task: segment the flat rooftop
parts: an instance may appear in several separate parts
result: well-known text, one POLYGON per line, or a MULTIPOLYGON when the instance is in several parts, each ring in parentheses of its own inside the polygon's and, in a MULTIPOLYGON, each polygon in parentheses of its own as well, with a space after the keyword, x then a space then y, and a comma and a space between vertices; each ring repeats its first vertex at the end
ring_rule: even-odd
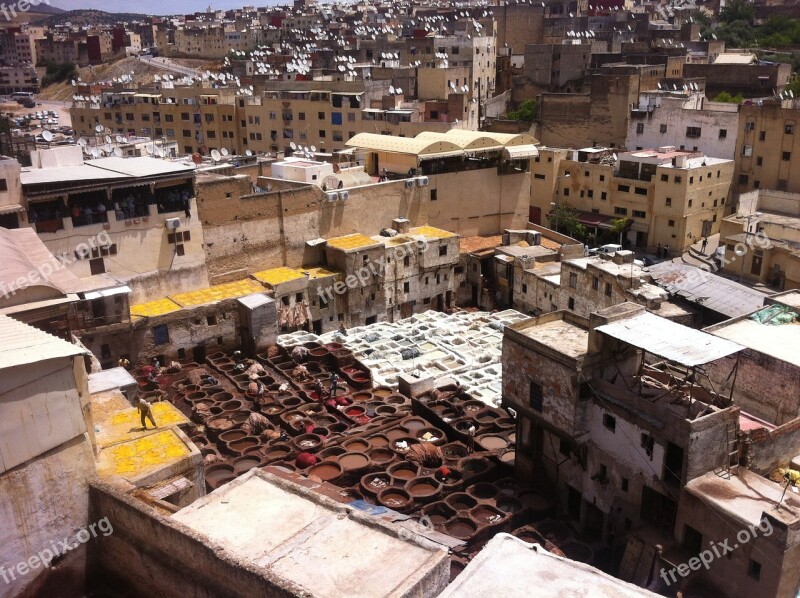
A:
POLYGON ((787 491, 783 499, 782 508, 776 508, 783 492, 783 485, 771 481, 744 468, 740 468, 738 474, 727 478, 711 472, 687 482, 685 490, 705 503, 709 503, 728 516, 748 524, 758 524, 765 513, 789 525, 797 523, 800 519, 797 514, 800 507, 800 501, 793 492, 787 491))
POLYGON ((483 598, 487 596, 501 596, 509 598, 536 596, 585 596, 593 598, 653 597, 658 596, 647 590, 615 578, 589 565, 552 554, 538 544, 529 544, 508 534, 496 534, 438 598, 483 598))
POLYGON ((589 330, 570 321, 560 318, 538 323, 539 319, 530 319, 528 325, 524 322, 517 326, 513 326, 514 330, 553 350, 573 358, 579 358, 588 354, 589 330))
POLYGON ((233 557, 251 563, 275 583, 293 594, 324 598, 435 595, 444 588, 449 578, 450 560, 447 550, 422 539, 416 540, 398 534, 399 528, 339 503, 289 481, 259 470, 254 469, 175 513, 172 517, 233 557))
MULTIPOLYGON (((800 322, 773 325, 769 324, 764 324, 749 316, 715 325, 706 330, 711 334, 735 342, 743 346, 800 367, 800 322)), ((768 305, 754 314, 758 314, 770 309, 768 305)))
POLYGON ((262 283, 272 286, 282 283, 301 278, 305 276, 302 271, 290 267, 282 266, 254 273, 252 276, 257 280, 262 283))
POLYGON ((378 242, 371 238, 359 233, 352 234, 328 239, 327 243, 330 247, 344 251, 356 250, 375 246, 379 244, 378 242))

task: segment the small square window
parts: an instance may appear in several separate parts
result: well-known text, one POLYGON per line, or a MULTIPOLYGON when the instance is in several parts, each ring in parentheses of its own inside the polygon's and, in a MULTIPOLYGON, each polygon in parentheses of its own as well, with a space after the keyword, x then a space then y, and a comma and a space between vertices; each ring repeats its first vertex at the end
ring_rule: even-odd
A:
POLYGON ((446 256, 448 252, 448 247, 445 245, 441 245, 439 248, 439 257, 446 256))
POLYGON ((785 151, 783 152, 782 153, 782 161, 790 161, 791 159, 791 152, 787 152, 785 151))
POLYGON ((207 323, 208 326, 213 326, 217 324, 217 321, 215 316, 214 315, 210 315, 206 317, 207 323))

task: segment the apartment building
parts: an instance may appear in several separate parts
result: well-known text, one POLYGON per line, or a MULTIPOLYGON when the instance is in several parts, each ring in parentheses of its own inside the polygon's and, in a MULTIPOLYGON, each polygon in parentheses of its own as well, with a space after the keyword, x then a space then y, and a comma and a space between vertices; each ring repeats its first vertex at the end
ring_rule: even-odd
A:
POLYGON ((22 65, 37 65, 36 45, 34 40, 34 36, 31 32, 23 30, 19 28, 5 28, 0 35, 0 60, 5 65, 11 66, 22 65))
POLYGON ((213 23, 215 24, 186 26, 176 28, 174 32, 174 45, 170 53, 189 57, 193 56, 212 59, 220 59, 232 51, 247 51, 252 49, 257 45, 254 37, 250 29, 236 30, 233 23, 213 23))
POLYGON ((735 160, 739 117, 738 112, 739 106, 735 104, 709 101, 702 92, 665 92, 657 91, 641 93, 638 104, 631 108, 626 145, 629 151, 655 147, 673 146, 682 151, 698 151, 707 156, 735 160))
POLYGON ((10 94, 17 91, 22 91, 38 93, 40 89, 40 83, 37 71, 32 64, 27 65, 9 66, 0 66, 0 93, 5 94, 10 94))
POLYGON ((367 132, 412 137, 423 131, 432 130, 446 131, 453 126, 466 126, 475 121, 475 110, 470 121, 462 116, 470 104, 464 94, 450 94, 445 100, 424 102, 405 101, 403 96, 388 94, 390 82, 316 82, 288 81, 271 83, 271 90, 252 96, 238 95, 235 89, 212 87, 209 83, 202 86, 184 86, 161 83, 137 91, 101 91, 97 100, 76 101, 70 109, 73 126, 80 135, 91 136, 98 122, 113 133, 166 138, 177 141, 181 153, 207 152, 225 148, 242 155, 248 150, 255 153, 293 153, 292 145, 313 146, 320 152, 331 153, 345 148, 345 142, 358 133, 367 132))
POLYGON ((503 399, 519 414, 516 471, 523 479, 532 475, 536 467, 543 467, 558 486, 558 494, 569 515, 588 534, 600 538, 616 523, 627 531, 648 525, 670 536, 673 532, 681 488, 688 482, 728 463, 728 443, 736 438, 739 411, 728 398, 717 395, 710 385, 688 378, 694 368, 740 350, 741 346, 669 321, 647 312, 644 306, 623 303, 583 318, 569 312, 556 312, 511 325, 505 329, 503 348, 503 399), (670 364, 681 365, 690 373, 670 375, 670 364), (678 399, 684 384, 688 396, 678 399), (664 394, 674 397, 664 401, 664 394))
POLYGON ((736 155, 736 171, 734 177, 734 190, 741 193, 762 188, 800 194, 800 168, 796 167, 800 154, 800 99, 786 100, 766 99, 758 102, 740 105, 736 155))
POLYGON ((723 219, 720 230, 720 245, 725 247, 723 267, 727 273, 749 283, 764 284, 780 290, 800 289, 800 257, 797 252, 800 241, 800 194, 764 189, 740 194, 736 212, 723 219))
POLYGON ((592 44, 586 41, 582 43, 578 40, 566 40, 559 44, 525 44, 524 76, 543 91, 565 91, 569 93, 580 89, 592 56, 592 44))
POLYGON ((734 166, 733 161, 703 156, 699 153, 682 151, 669 147, 616 154, 610 150, 601 148, 587 148, 571 152, 571 158, 560 160, 556 171, 550 159, 556 155, 545 150, 531 164, 533 179, 541 183, 532 189, 531 209, 543 215, 551 215, 550 222, 555 227, 554 209, 566 206, 577 211, 579 220, 595 238, 653 250, 659 245, 669 247, 671 251, 681 251, 701 238, 718 232, 728 197, 734 166), (610 233, 616 219, 627 221, 627 227, 617 239, 610 233), (550 185, 554 186, 553 195, 546 195, 550 185))

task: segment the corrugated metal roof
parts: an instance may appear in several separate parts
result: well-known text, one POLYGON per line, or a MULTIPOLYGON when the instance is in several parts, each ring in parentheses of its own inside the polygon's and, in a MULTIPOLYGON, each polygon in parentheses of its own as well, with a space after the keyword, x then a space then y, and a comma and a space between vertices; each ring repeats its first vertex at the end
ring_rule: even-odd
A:
POLYGON ((454 143, 466 151, 484 151, 499 150, 503 148, 503 144, 488 136, 478 132, 474 135, 467 136, 444 134, 430 131, 426 131, 418 134, 414 139, 437 140, 445 140, 454 143))
POLYGON ((81 355, 87 352, 85 349, 4 315, 0 315, 0 360, 0 370, 50 359, 81 355))
POLYGON ((703 307, 731 318, 738 317, 752 312, 762 307, 765 295, 746 286, 687 264, 666 261, 649 267, 648 270, 656 283, 672 295, 676 295, 703 307))
POLYGON ((597 327, 597 331, 668 360, 689 367, 705 364, 742 350, 744 348, 736 343, 676 323, 648 312, 643 312, 634 316, 597 327))
POLYGON ((99 158, 86 163, 90 166, 132 177, 139 177, 180 173, 190 173, 196 168, 194 163, 187 164, 181 161, 169 161, 147 156, 126 158, 114 157, 99 158))

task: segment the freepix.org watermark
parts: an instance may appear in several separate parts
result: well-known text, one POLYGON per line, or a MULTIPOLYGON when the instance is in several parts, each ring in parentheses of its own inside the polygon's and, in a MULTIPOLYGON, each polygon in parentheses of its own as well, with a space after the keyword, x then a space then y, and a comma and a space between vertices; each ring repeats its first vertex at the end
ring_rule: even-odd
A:
POLYGON ((18 16, 19 13, 25 13, 29 11, 34 7, 44 4, 50 5, 50 0, 18 0, 19 1, 10 4, 2 3, 0 5, 0 12, 7 21, 10 21, 18 16))
POLYGON ((710 548, 702 551, 696 556, 689 559, 686 563, 682 563, 668 570, 663 567, 660 572, 660 576, 668 586, 678 581, 676 574, 683 578, 688 577, 691 572, 700 570, 703 566, 707 571, 713 562, 717 559, 728 555, 741 546, 756 538, 761 531, 761 537, 769 537, 773 532, 773 526, 768 519, 762 518, 757 525, 753 524, 737 532, 735 539, 727 538, 720 542, 709 541, 710 548))
POLYGON ((53 560, 97 537, 98 532, 105 537, 113 533, 113 527, 106 516, 98 521, 78 530, 73 538, 67 537, 60 540, 54 540, 50 542, 50 546, 40 550, 34 555, 13 565, 4 564, 0 565, 0 576, 7 585, 19 578, 41 567, 49 567, 53 560))
POLYGON ((36 268, 28 272, 25 276, 21 276, 9 284, 0 283, 0 294, 6 299, 14 295, 19 291, 30 286, 34 286, 47 280, 54 272, 62 270, 76 261, 78 255, 91 255, 92 250, 111 245, 113 241, 106 231, 103 231, 84 242, 77 245, 73 253, 64 253, 57 256, 57 262, 46 262, 41 264, 36 268))
POLYGON ((317 292, 322 302, 326 303, 332 301, 335 295, 341 295, 352 289, 365 286, 374 277, 383 275, 387 266, 387 259, 395 259, 396 262, 400 262, 415 253, 421 254, 426 252, 430 246, 425 239, 414 239, 409 242, 390 248, 388 252, 377 259, 367 261, 353 273, 346 276, 344 280, 339 281, 325 288, 319 287, 317 292))

